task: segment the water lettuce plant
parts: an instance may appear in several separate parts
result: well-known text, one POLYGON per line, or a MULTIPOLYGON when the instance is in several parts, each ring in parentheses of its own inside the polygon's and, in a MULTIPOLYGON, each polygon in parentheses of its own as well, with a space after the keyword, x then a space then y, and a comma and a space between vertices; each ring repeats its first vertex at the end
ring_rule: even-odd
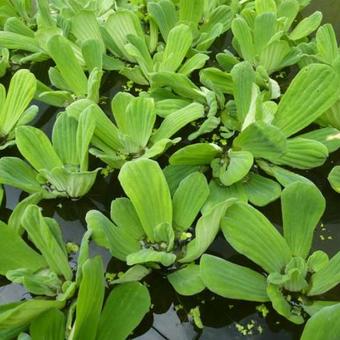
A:
POLYGON ((20 189, 30 194, 39 194, 41 198, 47 199, 58 197, 63 197, 78 198, 86 194, 91 188, 94 183, 99 169, 88 171, 88 147, 92 137, 95 127, 95 121, 92 116, 85 112, 80 116, 78 121, 71 117, 65 112, 59 115, 53 129, 52 144, 44 132, 34 127, 25 126, 21 126, 17 128, 15 133, 17 146, 20 152, 25 158, 27 162, 17 157, 4 157, 0 159, 0 182, 3 184, 11 185, 20 189))
POLYGON ((321 193, 313 184, 297 182, 286 187, 282 192, 281 199, 283 226, 283 235, 272 225, 264 215, 246 203, 237 202, 227 209, 226 214, 221 223, 221 229, 226 239, 233 248, 243 255, 247 257, 263 269, 265 273, 259 273, 252 269, 232 263, 210 255, 203 255, 200 264, 200 275, 206 287, 216 293, 225 297, 251 301, 271 302, 274 309, 289 320, 295 323, 300 324, 304 322, 305 313, 312 314, 326 304, 335 304, 336 302, 319 301, 318 297, 337 285, 339 281, 338 269, 340 252, 330 259, 324 251, 315 251, 310 254, 314 230, 325 209, 325 201, 321 193))
MULTIPOLYGON (((229 201, 220 202, 197 220, 199 213, 209 194, 209 188, 204 175, 199 172, 195 172, 184 178, 172 196, 162 170, 154 160, 140 159, 124 164, 118 176, 120 183, 129 198, 118 198, 112 201, 110 219, 97 210, 89 211, 86 216, 87 225, 93 239, 97 244, 108 249, 115 258, 125 261, 129 265, 149 265, 156 268, 160 266, 171 267, 182 264, 189 264, 200 257, 207 249, 219 231, 220 221, 230 203, 229 201)), ((196 266, 194 272, 193 281, 197 277, 198 267, 196 266)), ((201 285, 201 289, 205 288, 201 285)))

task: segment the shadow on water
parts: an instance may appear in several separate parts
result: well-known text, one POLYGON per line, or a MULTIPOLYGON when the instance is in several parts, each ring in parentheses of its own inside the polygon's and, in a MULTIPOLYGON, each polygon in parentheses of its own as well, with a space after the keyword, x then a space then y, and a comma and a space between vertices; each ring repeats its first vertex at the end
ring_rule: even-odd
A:
MULTIPOLYGON (((269 313, 265 318, 257 306, 261 304, 224 299, 206 291, 194 297, 184 297, 177 294, 165 278, 165 273, 156 272, 146 277, 152 299, 153 309, 145 318, 132 337, 139 340, 189 340, 193 339, 212 340, 243 339, 299 339, 303 326, 297 326, 287 321, 272 310, 270 304, 266 305, 269 313), (205 326, 202 330, 197 328, 189 315, 191 308, 199 307, 202 321, 205 326)), ((65 241, 79 243, 86 228, 85 215, 90 209, 96 209, 108 214, 109 209, 112 199, 123 195, 115 175, 111 175, 107 178, 99 177, 94 187, 86 197, 76 201, 61 200, 45 201, 41 203, 44 215, 54 217, 60 225, 63 231, 65 241)), ((332 155, 324 166, 304 174, 315 182, 322 191, 327 200, 327 209, 322 222, 316 231, 312 248, 326 251, 331 257, 339 250, 340 228, 340 196, 331 189, 326 178, 333 165, 340 164, 340 152, 332 155)), ((340 38, 340 1, 336 0, 315 1, 304 12, 305 16, 316 10, 321 10, 324 14, 324 22, 332 22, 340 38)), ((254 266, 246 259, 235 252, 220 234, 210 248, 209 253, 225 258, 239 264, 254 266)), ((0 304, 11 302, 20 299, 29 299, 30 297, 20 285, 12 284, 2 277, 0 283, 0 304)), ((55 108, 40 104, 40 113, 33 124, 50 135, 58 112, 55 108)), ((6 186, 6 199, 0 210, 0 218, 6 221, 16 204, 26 196, 23 192, 6 186)), ((125 264, 115 260, 104 250, 91 244, 92 254, 102 254, 108 272, 118 272, 126 269, 125 264)), ((124 85, 124 80, 114 75, 109 74, 105 80, 105 96, 111 97, 124 85)), ((261 211, 276 225, 281 225, 280 201, 276 201, 261 211)), ((40 77, 47 74, 44 69, 34 67, 33 71, 40 77)), ((340 289, 336 288, 330 294, 333 299, 340 299, 340 289)), ((103 108, 109 113, 109 101, 103 100, 103 108)), ((16 155, 16 150, 2 152, 2 156, 9 154, 16 155)), ((75 264, 76 259, 71 259, 71 263, 75 264)))

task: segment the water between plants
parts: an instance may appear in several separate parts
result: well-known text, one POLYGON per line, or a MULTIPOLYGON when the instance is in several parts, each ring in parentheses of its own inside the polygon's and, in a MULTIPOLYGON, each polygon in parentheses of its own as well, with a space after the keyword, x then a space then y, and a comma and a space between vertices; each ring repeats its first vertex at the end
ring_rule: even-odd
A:
MULTIPOLYGON (((273 311, 268 305, 223 299, 208 292, 204 292, 194 297, 184 297, 177 294, 160 272, 148 276, 147 281, 152 298, 153 305, 153 313, 149 313, 131 338, 142 340, 191 340, 195 339, 206 340, 251 339, 274 339, 278 340, 299 339, 303 326, 297 326, 288 322, 273 311), (190 310, 198 306, 204 327, 200 329, 195 326, 194 318, 190 317, 190 310)), ((62 228, 65 241, 79 243, 86 228, 85 219, 85 213, 93 208, 107 213, 112 199, 121 196, 122 192, 117 181, 111 177, 105 178, 99 177, 96 184, 87 197, 78 201, 60 200, 46 201, 41 204, 44 210, 44 215, 54 217, 59 223, 62 228)), ((317 228, 314 240, 313 248, 326 251, 330 256, 334 255, 339 248, 340 240, 340 195, 332 191, 326 179, 329 172, 333 166, 340 163, 340 151, 332 155, 324 166, 304 173, 304 175, 314 181, 322 191, 327 201, 327 209, 321 224, 317 228)), ((319 9, 324 15, 324 22, 331 22, 340 37, 340 23, 338 16, 340 12, 340 0, 316 0, 305 10, 307 14, 319 9)), ((252 265, 248 260, 237 254, 220 235, 209 249, 210 253, 240 264, 252 265)), ((19 299, 29 299, 30 297, 20 285, 11 284, 4 279, 0 279, 0 304, 6 303, 19 299)), ((0 219, 6 220, 15 206, 25 196, 22 192, 13 188, 6 187, 6 199, 0 209, 0 219)), ((40 114, 34 125, 50 134, 57 113, 55 109, 41 105, 40 114)), ((93 245, 91 250, 95 254, 101 254, 107 265, 107 272, 118 272, 125 269, 124 264, 111 258, 104 250, 93 245)), ((280 202, 275 202, 261 210, 280 229, 281 219, 280 202)), ((123 84, 123 79, 106 79, 107 96, 110 97, 120 89, 123 84)), ((330 292, 327 297, 336 300, 340 300, 340 286, 330 292)), ((47 73, 39 69, 35 69, 36 75, 47 73)), ((13 155, 14 151, 6 152, 6 155, 13 155)))

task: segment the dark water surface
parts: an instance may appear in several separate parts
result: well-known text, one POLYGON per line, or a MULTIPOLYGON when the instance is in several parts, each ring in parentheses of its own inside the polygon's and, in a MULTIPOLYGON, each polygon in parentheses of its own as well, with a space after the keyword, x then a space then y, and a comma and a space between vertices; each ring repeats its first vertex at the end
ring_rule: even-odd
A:
MULTIPOLYGON (((260 304, 224 299, 206 291, 194 297, 184 297, 177 294, 165 278, 165 273, 157 272, 147 276, 153 306, 153 310, 146 317, 132 337, 139 340, 191 340, 195 339, 208 340, 249 339, 276 339, 280 340, 299 339, 303 328, 287 321, 272 310, 269 304, 265 305, 270 313, 265 317, 258 310, 260 304), (204 328, 198 329, 190 316, 190 309, 199 307, 204 328)), ((52 216, 58 221, 62 228, 65 241, 79 243, 86 228, 85 217, 86 212, 92 209, 102 210, 107 215, 112 199, 123 195, 115 174, 105 178, 99 177, 94 187, 86 197, 78 201, 60 200, 45 201, 41 203, 45 216, 52 216)), ((333 165, 340 164, 340 152, 332 155, 323 167, 310 171, 304 174, 314 181, 322 191, 327 200, 327 209, 322 221, 315 234, 313 248, 323 250, 331 256, 339 250, 340 241, 340 195, 331 190, 326 178, 333 165)), ((305 15, 319 9, 324 15, 324 22, 332 22, 340 38, 340 0, 321 0, 313 2, 305 11, 305 15)), ((0 304, 11 302, 20 299, 30 298, 22 287, 0 278, 0 304)), ((210 253, 241 264, 249 264, 246 259, 236 253, 227 243, 221 235, 209 249, 210 253)), ((6 198, 0 210, 0 219, 7 220, 11 212, 18 202, 25 197, 24 193, 12 188, 6 187, 6 198)), ((41 104, 40 114, 34 125, 50 134, 58 111, 41 104)), ((106 251, 93 245, 92 252, 103 256, 108 272, 116 272, 126 269, 125 265, 111 258, 106 251)), ((281 225, 280 201, 266 207, 263 211, 270 220, 277 225, 281 225)), ((124 79, 108 77, 105 82, 106 96, 110 97, 122 87, 124 79)), ((340 299, 340 289, 336 288, 330 293, 333 299, 340 299)), ((33 71, 42 75, 47 74, 45 70, 40 68, 33 71)), ((2 152, 2 156, 15 153, 14 150, 2 152)))

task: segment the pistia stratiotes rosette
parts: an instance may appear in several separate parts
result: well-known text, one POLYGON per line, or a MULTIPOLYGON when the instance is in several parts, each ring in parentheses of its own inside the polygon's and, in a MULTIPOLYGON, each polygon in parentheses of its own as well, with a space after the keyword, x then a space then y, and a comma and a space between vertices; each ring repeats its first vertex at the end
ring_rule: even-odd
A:
POLYGON ((12 228, 0 222, 1 244, 0 275, 4 275, 11 282, 22 285, 32 296, 31 300, 2 305, 0 312, 0 336, 4 339, 10 339, 29 328, 30 334, 33 338, 38 336, 44 339, 51 338, 60 340, 69 339, 111 339, 112 333, 119 339, 125 339, 141 321, 145 314, 149 311, 151 303, 147 288, 138 282, 125 283, 113 288, 104 304, 104 297, 105 285, 102 259, 98 256, 93 258, 89 257, 89 236, 86 232, 81 244, 75 272, 71 269, 68 260, 68 255, 59 224, 52 218, 43 217, 40 208, 34 205, 29 205, 24 212, 22 219, 22 225, 36 249, 35 250, 12 228), (71 302, 67 314, 67 322, 63 309, 71 302))
POLYGON ((266 101, 265 94, 260 92, 256 83, 256 76, 255 72, 248 63, 241 63, 236 65, 232 71, 233 79, 234 104, 236 112, 227 114, 222 120, 229 131, 234 128, 235 138, 232 133, 228 135, 224 146, 213 143, 198 143, 189 145, 175 152, 170 158, 170 167, 185 166, 200 166, 211 165, 213 178, 210 184, 211 194, 210 201, 214 203, 229 197, 236 197, 259 206, 265 205, 279 197, 281 188, 279 184, 261 175, 259 169, 272 176, 282 185, 286 186, 295 181, 309 181, 303 177, 281 167, 285 166, 298 169, 308 169, 320 166, 326 161, 329 152, 334 151, 340 147, 339 130, 327 128, 306 133, 297 136, 295 135, 308 126, 334 104, 339 95, 339 77, 330 66, 319 64, 312 64, 302 69, 294 79, 277 105, 274 101, 266 101), (317 86, 313 83, 317 78, 317 86), (233 128, 229 123, 233 120, 233 128))
POLYGON ((170 113, 163 119, 158 127, 156 127, 157 112, 154 99, 144 96, 135 97, 129 93, 120 92, 112 99, 111 106, 115 124, 109 119, 99 106, 88 100, 81 100, 76 102, 68 107, 67 111, 69 115, 78 119, 82 112, 86 112, 93 117, 96 122, 96 126, 91 143, 90 153, 97 157, 107 164, 112 168, 119 168, 127 161, 138 158, 154 158, 161 154, 170 146, 180 141, 181 138, 172 138, 174 135, 191 122, 196 120, 204 116, 204 106, 198 103, 192 103, 185 106, 170 113))
MULTIPOLYGON (((160 265, 174 269, 182 264, 185 268, 181 275, 188 275, 192 278, 186 282, 182 279, 181 284, 188 284, 191 288, 190 295, 204 288, 198 276, 199 272, 198 266, 191 263, 200 257, 207 249, 218 233, 221 219, 232 200, 221 202, 204 214, 195 222, 199 213, 209 194, 209 187, 203 174, 195 172, 183 179, 172 196, 162 170, 155 161, 142 159, 125 163, 120 172, 118 178, 128 198, 116 198, 111 205, 111 220, 100 212, 94 210, 87 213, 86 218, 88 228, 94 241, 99 245, 109 249, 112 255, 130 265, 143 265, 158 268, 160 265), (189 263, 191 267, 186 267, 189 263)), ((171 284, 175 281, 170 279, 171 284)), ((175 282, 174 287, 178 289, 175 282)))
POLYGON ((27 204, 36 204, 42 199, 52 199, 58 197, 78 198, 86 194, 94 184, 99 169, 88 171, 88 149, 95 127, 95 120, 86 112, 80 116, 78 121, 64 112, 59 115, 53 128, 52 141, 40 130, 34 127, 23 126, 16 128, 16 142, 19 150, 26 160, 15 157, 4 157, 0 159, 0 183, 16 187, 31 195, 17 205, 9 223, 13 225, 11 220, 15 219, 14 225, 18 224, 18 219, 27 204))
POLYGON ((226 239, 235 250, 247 257, 261 267, 266 273, 259 273, 253 270, 207 254, 202 256, 200 264, 200 277, 208 289, 224 297, 252 301, 271 302, 276 311, 294 323, 301 324, 307 314, 313 314, 326 305, 336 304, 336 301, 321 301, 317 298, 340 283, 339 268, 340 252, 330 259, 324 251, 316 251, 310 254, 314 231, 325 209, 325 200, 320 192, 313 184, 296 182, 288 186, 283 190, 281 199, 283 222, 283 237, 278 231, 261 213, 246 203, 238 202, 229 207, 221 223, 222 231, 226 239))

